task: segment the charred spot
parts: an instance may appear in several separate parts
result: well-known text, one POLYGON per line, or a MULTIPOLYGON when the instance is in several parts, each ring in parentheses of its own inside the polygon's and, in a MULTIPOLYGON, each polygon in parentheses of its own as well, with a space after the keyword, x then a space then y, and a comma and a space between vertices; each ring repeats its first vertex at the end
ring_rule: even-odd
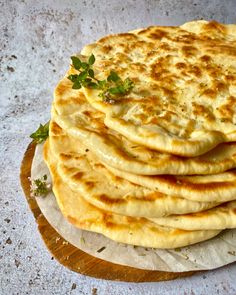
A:
POLYGON ((196 47, 192 46, 182 46, 181 50, 184 56, 189 57, 196 55, 198 51, 196 47))
POLYGON ((159 49, 160 48, 166 51, 170 51, 171 49, 170 45, 168 43, 164 42, 163 42, 159 45, 159 49))
POLYGON ((96 184, 92 181, 86 181, 84 184, 88 187, 86 188, 92 189, 95 185, 96 184))
POLYGON ((60 156, 61 159, 64 160, 69 160, 73 158, 73 156, 69 154, 67 154, 61 153, 60 156))
POLYGON ((232 82, 236 80, 236 77, 233 75, 226 75, 225 78, 226 81, 232 82))
POLYGON ((191 74, 196 75, 194 76, 198 77, 202 76, 202 72, 200 68, 197 66, 192 66, 190 70, 188 72, 191 74))
POLYGON ((96 195, 96 199, 97 199, 106 204, 110 205, 117 204, 122 204, 127 202, 125 201, 127 200, 123 199, 112 198, 105 194, 100 194, 102 195, 96 195))
POLYGON ((164 195, 158 192, 154 192, 149 194, 148 194, 144 196, 141 200, 147 201, 151 202, 164 197, 164 195))
POLYGON ((226 29, 225 26, 213 20, 213 21, 208 22, 210 23, 205 24, 203 28, 205 29, 203 30, 208 30, 217 32, 225 34, 223 33, 226 33, 226 29))
POLYGON ((63 134, 63 130, 56 122, 52 121, 51 124, 50 129, 52 130, 50 130, 53 135, 61 135, 62 132, 63 134))
POLYGON ((187 66, 186 63, 180 62, 178 63, 176 63, 175 66, 177 69, 186 69, 187 66))
POLYGON ((73 175, 73 179, 78 180, 79 180, 83 177, 84 173, 83 172, 79 172, 73 175))
POLYGON ((204 55, 200 57, 200 60, 203 62, 207 63, 211 61, 213 59, 211 57, 207 55, 204 55))
POLYGON ((105 47, 104 45, 102 49, 104 53, 108 53, 113 49, 112 46, 108 45, 105 45, 105 47))
POLYGON ((152 38, 150 39, 158 40, 163 38, 167 36, 168 35, 167 32, 160 30, 156 29, 156 30, 152 32, 149 34, 148 33, 148 37, 152 38))
POLYGON ((202 95, 204 95, 212 99, 214 99, 215 98, 217 94, 215 90, 211 89, 205 89, 207 90, 203 91, 202 95))

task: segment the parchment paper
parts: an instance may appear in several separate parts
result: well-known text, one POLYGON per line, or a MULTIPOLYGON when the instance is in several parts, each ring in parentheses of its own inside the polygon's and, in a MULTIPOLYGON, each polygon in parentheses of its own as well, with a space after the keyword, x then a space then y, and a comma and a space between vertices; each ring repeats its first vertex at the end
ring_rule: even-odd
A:
MULTIPOLYGON (((236 261, 236 229, 232 230, 225 230, 216 237, 208 241, 199 243, 194 245, 173 250, 161 250, 149 248, 137 247, 115 242, 107 238, 102 235, 79 229, 69 223, 63 216, 57 204, 54 194, 51 192, 45 197, 36 197, 37 203, 45 217, 48 221, 62 237, 81 250, 96 257, 118 264, 125 265, 142 269, 155 270, 178 272, 196 270, 204 270, 217 268, 236 261)), ((31 171, 31 179, 41 178, 45 174, 47 174, 49 183, 51 182, 50 173, 43 159, 42 152, 43 145, 37 145, 31 171)))

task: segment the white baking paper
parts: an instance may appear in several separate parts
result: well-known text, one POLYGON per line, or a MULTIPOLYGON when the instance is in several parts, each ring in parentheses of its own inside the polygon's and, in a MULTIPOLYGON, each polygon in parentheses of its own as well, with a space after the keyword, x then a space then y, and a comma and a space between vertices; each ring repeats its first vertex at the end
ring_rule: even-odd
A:
MULTIPOLYGON (((54 194, 51 192, 45 197, 36 197, 37 203, 45 217, 48 221, 62 237, 78 248, 87 253, 96 257, 118 264, 125 265, 142 269, 178 272, 197 270, 205 270, 217 268, 236 261, 236 229, 232 230, 225 230, 216 237, 208 241, 202 242, 194 245, 173 250, 162 250, 149 248, 137 247, 125 244, 115 242, 107 238, 102 235, 79 229, 69 223, 63 216, 57 204, 54 194), (98 251, 105 247, 100 253, 98 251)), ((51 180, 49 171, 43 159, 42 152, 43 145, 37 145, 31 171, 31 179, 40 178, 47 173, 49 184, 51 180)))

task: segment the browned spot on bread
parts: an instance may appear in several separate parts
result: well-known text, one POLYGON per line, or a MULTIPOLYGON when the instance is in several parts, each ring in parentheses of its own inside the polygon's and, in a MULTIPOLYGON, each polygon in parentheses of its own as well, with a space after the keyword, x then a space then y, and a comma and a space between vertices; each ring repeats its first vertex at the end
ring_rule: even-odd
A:
POLYGON ((214 46, 207 49, 207 51, 213 54, 227 55, 232 56, 236 56, 236 48, 232 46, 228 45, 216 45, 218 46, 214 46))
POLYGON ((227 75, 224 77, 227 82, 231 82, 236 81, 236 75, 227 75))
POLYGON ((91 189, 95 187, 95 183, 92 181, 87 181, 83 183, 88 187, 86 188, 91 189))
POLYGON ((105 166, 100 163, 95 163, 94 166, 98 168, 105 168, 103 167, 105 166))
POLYGON ((210 22, 204 25, 203 27, 203 31, 210 31, 212 33, 219 33, 219 34, 224 36, 225 33, 226 35, 226 30, 225 26, 215 21, 210 21, 210 22))
MULTIPOLYGON (((184 216, 191 218, 202 218, 210 215, 211 213, 209 209, 207 212, 205 211, 194 213, 184 214, 184 216)), ((178 217, 177 214, 176 217, 178 217)))
POLYGON ((66 154, 62 153, 59 155, 62 160, 68 160, 73 159, 74 156, 70 154, 66 154))
POLYGON ((146 34, 152 30, 153 26, 150 26, 146 28, 141 30, 136 34, 138 35, 148 35, 146 34))
POLYGON ((190 57, 196 55, 198 52, 197 48, 196 48, 193 46, 183 46, 181 49, 182 52, 185 57, 190 57))
POLYGON ((207 89, 203 91, 201 95, 207 96, 207 97, 212 99, 216 98, 217 92, 215 90, 211 89, 207 89))
POLYGON ((148 34, 148 38, 149 37, 152 39, 157 40, 162 39, 162 38, 167 36, 168 35, 167 32, 163 31, 159 29, 156 29, 156 30, 148 34))
POLYGON ((69 215, 68 214, 67 219, 68 221, 73 224, 77 224, 77 220, 73 217, 69 215))
POLYGON ((62 96, 67 89, 68 91, 68 84, 66 84, 62 82, 60 83, 59 83, 55 90, 55 94, 56 93, 58 97, 62 96))
POLYGON ((192 66, 187 72, 196 76, 197 77, 201 77, 202 76, 202 72, 200 68, 197 66, 192 66))
POLYGON ((95 195, 95 198, 108 205, 119 204, 123 204, 127 202, 125 201, 127 200, 123 199, 112 198, 105 194, 101 194, 99 195, 95 195))
POLYGON ((176 37, 174 33, 172 36, 174 37, 170 38, 174 41, 179 43, 190 44, 194 42, 199 39, 199 37, 192 33, 181 30, 178 30, 177 35, 176 33, 176 37))
POLYGON ((200 57, 200 60, 203 62, 208 63, 213 59, 211 57, 207 55, 204 55, 200 57))
POLYGON ((63 129, 54 121, 52 121, 50 125, 50 130, 51 134, 57 136, 62 134, 63 133, 63 129))
POLYGON ((108 45, 104 45, 106 46, 103 46, 103 51, 104 53, 108 53, 113 49, 112 46, 108 45))
POLYGON ((233 115, 235 113, 236 109, 236 97, 232 96, 230 96, 223 105, 221 105, 218 109, 218 111, 224 119, 226 119, 232 121, 233 115))
POLYGON ((166 51, 170 51, 171 50, 171 46, 167 43, 165 42, 161 42, 159 46, 159 48, 165 50, 166 51))
POLYGON ((181 69, 186 69, 187 68, 187 64, 183 62, 180 62, 175 64, 176 68, 180 70, 181 69))
POLYGON ((154 193, 147 194, 143 196, 140 200, 151 202, 152 202, 158 199, 164 198, 164 195, 158 192, 152 192, 154 193))
POLYGON ((75 180, 79 180, 83 177, 84 173, 83 172, 79 172, 75 174, 74 173, 73 178, 75 180))
POLYGON ((214 115, 213 114, 209 109, 210 108, 208 108, 203 105, 199 104, 195 102, 192 103, 193 110, 193 114, 197 117, 197 116, 201 116, 210 119, 208 120, 212 120, 214 119, 214 115))

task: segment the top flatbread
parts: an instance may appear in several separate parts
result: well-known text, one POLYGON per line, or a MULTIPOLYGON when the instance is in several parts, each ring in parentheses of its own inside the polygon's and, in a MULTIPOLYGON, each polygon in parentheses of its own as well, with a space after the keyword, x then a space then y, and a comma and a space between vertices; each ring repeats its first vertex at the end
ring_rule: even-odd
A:
POLYGON ((134 143, 115 131, 105 126, 104 121, 104 114, 91 106, 87 101, 83 94, 82 90, 75 90, 71 89, 71 84, 69 79, 63 79, 57 86, 54 92, 55 96, 52 109, 52 116, 57 123, 72 137, 76 138, 83 143, 97 156, 99 160, 115 168, 136 174, 148 175, 169 174, 181 175, 208 174, 219 173, 236 167, 236 143, 222 143, 212 150, 205 154, 200 156, 189 158, 180 157, 169 154, 156 151, 134 143))
POLYGON ((130 77, 135 82, 135 87, 129 95, 119 98, 115 104, 104 103, 98 95, 99 90, 84 89, 88 101, 97 109, 106 114, 105 124, 135 142, 153 149, 183 156, 197 156, 210 150, 220 143, 225 142, 236 141, 236 25, 223 25, 216 22, 196 21, 177 27, 152 27, 127 33, 107 36, 93 44, 86 46, 82 51, 82 55, 88 56, 92 53, 97 57, 94 65, 95 73, 99 79, 106 78, 111 70, 115 70, 122 78, 130 77))

